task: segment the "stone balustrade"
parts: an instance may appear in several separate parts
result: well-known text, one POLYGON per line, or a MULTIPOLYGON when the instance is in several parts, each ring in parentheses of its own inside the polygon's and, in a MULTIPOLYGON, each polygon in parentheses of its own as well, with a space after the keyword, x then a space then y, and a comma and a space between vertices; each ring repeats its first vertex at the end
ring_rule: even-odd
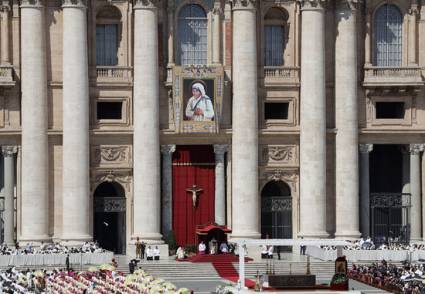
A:
POLYGON ((96 69, 96 74, 97 82, 100 83, 110 83, 110 82, 114 83, 121 82, 125 83, 132 82, 132 69, 131 67, 119 66, 97 66, 96 69))
POLYGON ((421 74, 421 69, 418 67, 382 67, 373 66, 369 67, 365 67, 364 78, 364 86, 373 86, 402 85, 400 86, 406 85, 419 86, 424 84, 421 74))
POLYGON ((299 67, 276 66, 264 66, 264 82, 265 86, 288 85, 299 85, 299 75, 300 71, 299 67))

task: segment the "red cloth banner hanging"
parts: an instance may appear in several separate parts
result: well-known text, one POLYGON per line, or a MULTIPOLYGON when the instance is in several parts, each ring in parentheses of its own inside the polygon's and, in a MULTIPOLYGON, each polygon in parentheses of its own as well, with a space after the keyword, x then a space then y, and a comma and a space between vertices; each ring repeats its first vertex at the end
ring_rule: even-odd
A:
POLYGON ((197 226, 206 224, 214 221, 215 173, 215 164, 213 146, 204 146, 178 146, 173 155, 173 228, 178 245, 196 245, 197 240, 196 231, 197 226), (203 190, 197 193, 197 197, 196 206, 193 208, 192 193, 186 189, 193 188, 193 185, 203 190))

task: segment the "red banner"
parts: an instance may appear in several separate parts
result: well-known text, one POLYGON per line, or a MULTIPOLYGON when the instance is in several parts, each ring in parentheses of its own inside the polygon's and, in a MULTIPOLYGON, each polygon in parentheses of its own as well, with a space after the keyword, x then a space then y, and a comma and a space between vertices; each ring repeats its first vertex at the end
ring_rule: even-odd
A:
POLYGON ((214 206, 215 184, 215 164, 213 146, 204 146, 178 146, 173 155, 173 229, 177 240, 177 244, 185 246, 197 243, 196 228, 199 225, 203 225, 214 221, 214 206), (195 208, 193 205, 193 193, 186 190, 192 188, 200 191, 196 193, 196 197, 195 208))

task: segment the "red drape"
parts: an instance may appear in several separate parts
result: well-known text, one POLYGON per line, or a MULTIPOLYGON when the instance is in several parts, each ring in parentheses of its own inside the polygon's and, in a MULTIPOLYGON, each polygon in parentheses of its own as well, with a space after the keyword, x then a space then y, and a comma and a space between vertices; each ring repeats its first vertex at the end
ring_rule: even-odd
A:
POLYGON ((184 246, 192 244, 196 244, 196 226, 206 224, 214 221, 215 170, 214 161, 214 154, 212 146, 178 146, 173 156, 173 228, 177 243, 184 246), (198 193, 198 198, 197 205, 194 209, 192 202, 192 192, 185 191, 195 185, 203 190, 198 193))

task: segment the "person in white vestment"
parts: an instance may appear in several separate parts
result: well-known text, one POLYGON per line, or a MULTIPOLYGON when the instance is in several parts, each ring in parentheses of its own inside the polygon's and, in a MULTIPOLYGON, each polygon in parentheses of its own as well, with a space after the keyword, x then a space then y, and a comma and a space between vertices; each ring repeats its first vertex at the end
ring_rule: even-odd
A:
POLYGON ((154 250, 153 251, 154 258, 155 260, 159 260, 160 258, 160 248, 159 250, 158 246, 155 246, 154 250))
POLYGON ((187 103, 185 114, 186 114, 187 119, 195 121, 209 121, 213 120, 214 116, 214 110, 211 98, 207 96, 204 86, 200 83, 194 83, 192 86, 192 96, 187 103))
POLYGON ((184 259, 185 257, 185 251, 183 247, 179 246, 176 252, 177 259, 184 259))
POLYGON ((220 245, 220 252, 223 253, 228 253, 228 245, 224 242, 223 241, 220 245))
POLYGON ((202 255, 204 255, 206 250, 206 246, 204 242, 202 240, 201 242, 198 246, 198 253, 202 255))
POLYGON ((151 246, 148 246, 147 250, 146 251, 147 260, 153 260, 153 248, 152 250, 151 246))

